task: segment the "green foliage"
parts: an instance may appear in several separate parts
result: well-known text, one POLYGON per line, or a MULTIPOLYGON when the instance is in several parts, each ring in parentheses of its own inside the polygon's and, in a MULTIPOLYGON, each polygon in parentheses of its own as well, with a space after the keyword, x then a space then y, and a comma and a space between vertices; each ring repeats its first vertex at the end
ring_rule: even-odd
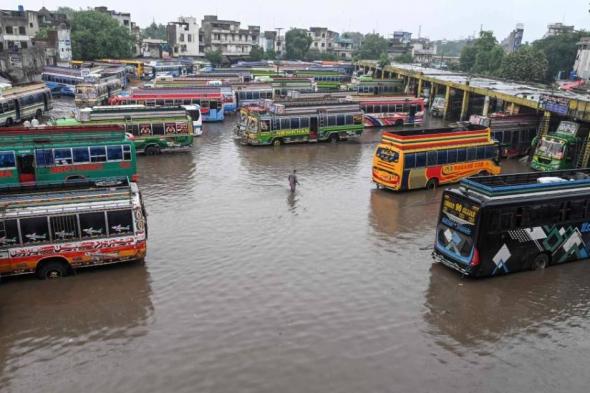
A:
POLYGON ((167 29, 165 25, 161 24, 157 24, 153 21, 152 24, 146 28, 141 30, 143 31, 141 33, 143 38, 150 38, 154 39, 167 40, 167 29))
POLYGON ((34 37, 36 39, 41 40, 45 40, 48 38, 48 34, 49 28, 47 27, 41 27, 37 32, 34 37))
POLYGON ((383 52, 387 53, 389 46, 388 42, 385 38, 378 34, 367 34, 364 38, 360 47, 354 54, 355 58, 366 60, 378 60, 383 52))
POLYGON ((122 26, 115 20, 109 16, 99 12, 91 11, 78 11, 73 13, 71 21, 71 30, 73 59, 90 60, 105 58, 126 58, 131 57, 132 53, 133 38, 130 34, 128 29, 122 26))
POLYGON ((249 59, 252 61, 259 61, 264 59, 264 57, 265 53, 263 48, 259 46, 256 45, 251 48, 249 55, 249 59))
POLYGON ((515 52, 507 55, 503 58, 501 68, 499 73, 501 77, 514 80, 523 81, 529 81, 540 82, 545 80, 546 78, 548 67, 548 62, 543 52, 536 48, 526 45, 515 52))
POLYGON ((482 31, 478 39, 464 47, 461 52, 460 62, 462 70, 474 73, 491 75, 496 73, 500 68, 504 54, 502 47, 498 44, 496 39, 491 31, 482 31))
POLYGON ((381 68, 383 68, 391 63, 388 55, 386 52, 383 52, 379 57, 378 63, 381 68))
POLYGON ((363 34, 359 32, 344 32, 342 35, 343 38, 350 39, 352 40, 354 49, 360 48, 362 42, 364 38, 363 34))
POLYGON ((413 62, 413 58, 410 52, 396 56, 394 59, 395 62, 400 63, 406 63, 408 64, 413 62))
POLYGON ((308 36, 307 31, 302 29, 295 28, 288 31, 285 36, 286 46, 286 55, 287 59, 292 60, 303 60, 306 56, 309 50, 310 46, 312 42, 312 38, 308 36))
POLYGON ((277 59, 277 54, 275 50, 273 49, 271 49, 264 52, 264 59, 267 60, 273 60, 277 59))
POLYGON ((217 66, 223 63, 223 55, 221 51, 219 50, 210 50, 205 52, 205 56, 208 61, 214 66, 217 66))
POLYGON ((63 7, 58 7, 56 11, 58 13, 65 14, 68 19, 71 20, 72 20, 74 15, 76 12, 73 8, 65 6, 61 6, 63 7))
POLYGON ((333 53, 327 53, 325 52, 323 53, 316 49, 310 49, 307 53, 307 54, 305 58, 306 61, 314 61, 318 60, 329 61, 334 61, 338 59, 336 55, 333 53))
POLYGON ((589 32, 582 31, 578 32, 562 34, 541 39, 533 42, 532 46, 537 50, 542 51, 548 62, 548 67, 546 77, 546 81, 553 81, 561 71, 567 75, 573 68, 577 53, 577 44, 583 36, 587 36, 589 32))
POLYGON ((468 40, 455 40, 453 41, 436 41, 437 49, 437 55, 441 56, 439 55, 454 57, 459 57, 464 47, 468 44, 468 40))

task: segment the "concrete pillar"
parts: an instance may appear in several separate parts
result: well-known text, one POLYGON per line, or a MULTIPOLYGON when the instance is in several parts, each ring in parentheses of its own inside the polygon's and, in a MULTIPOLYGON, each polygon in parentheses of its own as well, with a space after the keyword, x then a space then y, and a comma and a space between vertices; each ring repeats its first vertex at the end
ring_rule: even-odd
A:
POLYGON ((461 109, 460 121, 462 121, 466 120, 466 119, 469 114, 468 112, 469 108, 469 100, 470 96, 468 91, 466 89, 463 93, 463 97, 461 109))
POLYGON ((540 136, 544 136, 548 133, 551 119, 551 112, 547 111, 545 111, 543 115, 543 119, 541 124, 540 135, 540 136))
POLYGON ((508 109, 509 114, 514 114, 515 106, 514 102, 511 102, 510 104, 509 111, 508 109))
POLYGON ((450 86, 447 85, 446 87, 445 96, 445 102, 443 114, 442 118, 445 120, 447 119, 447 113, 450 106, 450 99, 451 95, 450 94, 451 90, 450 86))
POLYGON ((482 114, 482 116, 487 116, 489 111, 490 99, 490 97, 489 96, 485 96, 483 109, 482 114))
POLYGON ((418 86, 417 88, 416 97, 421 97, 422 93, 423 85, 423 81, 422 79, 418 79, 418 86))

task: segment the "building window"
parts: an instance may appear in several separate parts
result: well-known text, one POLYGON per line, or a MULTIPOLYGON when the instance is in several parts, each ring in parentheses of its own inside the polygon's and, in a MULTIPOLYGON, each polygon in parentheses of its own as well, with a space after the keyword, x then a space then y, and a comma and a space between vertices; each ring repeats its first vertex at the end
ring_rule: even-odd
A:
POLYGON ((184 42, 184 34, 180 34, 179 36, 179 40, 180 42, 184 42))
POLYGON ((27 42, 25 41, 21 41, 20 44, 21 49, 27 49, 28 47, 27 42))
POLYGON ((26 31, 24 26, 19 26, 19 34, 22 35, 26 35, 26 31))
POLYGON ((125 26, 129 26, 129 20, 124 20, 123 23, 125 26))
POLYGON ((33 24, 31 21, 30 26, 32 28, 33 28, 33 24))
POLYGON ((6 34, 13 34, 13 27, 11 26, 6 26, 6 34))
POLYGON ((325 47, 325 43, 322 43, 321 46, 322 48, 325 47))
POLYGON ((192 42, 192 36, 191 34, 187 34, 187 40, 188 42, 192 42))

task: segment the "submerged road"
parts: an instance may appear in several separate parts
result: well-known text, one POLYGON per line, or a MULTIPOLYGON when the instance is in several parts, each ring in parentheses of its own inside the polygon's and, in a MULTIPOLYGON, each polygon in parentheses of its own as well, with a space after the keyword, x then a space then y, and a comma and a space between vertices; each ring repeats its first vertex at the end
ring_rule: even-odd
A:
MULTIPOLYGON (((139 158, 140 183, 149 215, 149 249, 145 264, 122 265, 78 272, 76 276, 54 281, 39 281, 32 277, 6 279, 0 285, 0 392, 256 392, 281 393, 438 392, 588 392, 590 264, 586 261, 488 280, 470 281, 432 262, 430 257, 441 190, 396 194, 376 190, 370 179, 371 157, 380 133, 368 129, 359 142, 258 148, 240 146, 232 140, 232 121, 208 125, 190 153, 139 158), (288 191, 287 175, 295 167, 301 184, 294 195, 288 191)), ((527 169, 515 161, 504 163, 509 171, 527 169)))

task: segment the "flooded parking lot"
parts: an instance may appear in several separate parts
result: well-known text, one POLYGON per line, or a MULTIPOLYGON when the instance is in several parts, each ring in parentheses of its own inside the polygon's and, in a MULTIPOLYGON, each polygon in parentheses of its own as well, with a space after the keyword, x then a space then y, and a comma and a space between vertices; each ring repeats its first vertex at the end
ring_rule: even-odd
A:
MULTIPOLYGON (((586 392, 590 286, 588 262, 568 264, 541 271, 478 281, 466 280, 431 261, 431 253, 441 190, 397 194, 376 190, 370 180, 372 152, 380 134, 368 129, 358 142, 257 148, 240 146, 232 140, 232 119, 222 124, 208 124, 190 153, 139 158, 140 183, 149 216, 148 256, 145 265, 133 264, 89 270, 61 280, 39 281, 32 277, 8 279, 0 283, 0 392, 395 392, 404 391, 427 392, 586 392), (297 168, 301 185, 293 196, 288 190, 287 174, 297 168)), ((513 160, 504 164, 508 171, 526 170, 525 166, 513 160)))

